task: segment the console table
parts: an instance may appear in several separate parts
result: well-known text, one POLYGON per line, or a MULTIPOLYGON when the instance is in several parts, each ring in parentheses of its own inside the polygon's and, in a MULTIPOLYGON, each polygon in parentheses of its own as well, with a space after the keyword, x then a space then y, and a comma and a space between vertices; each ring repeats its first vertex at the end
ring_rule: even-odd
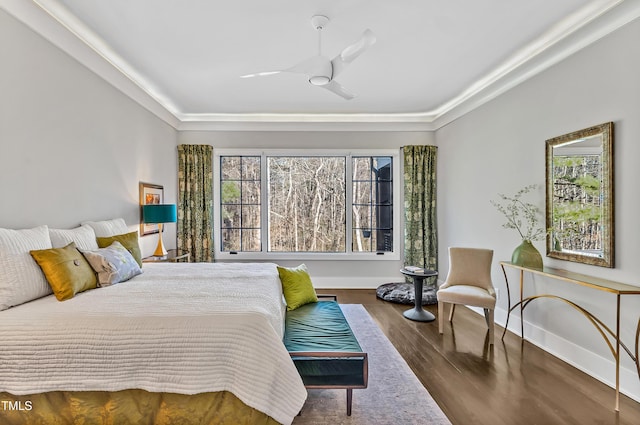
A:
POLYGON ((525 308, 531 301, 541 298, 550 298, 562 301, 582 313, 598 331, 608 346, 615 360, 616 391, 615 410, 619 411, 620 360, 621 347, 622 347, 635 363, 640 377, 640 358, 638 354, 639 350, 640 328, 640 318, 637 326, 635 342, 635 354, 620 340, 620 319, 621 297, 625 295, 640 295, 640 287, 630 285, 548 267, 536 269, 516 265, 510 262, 502 261, 500 264, 506 281, 508 304, 508 312, 505 326, 502 337, 503 339, 507 329, 510 316, 513 310, 519 307, 520 313, 521 332, 520 336, 524 339, 523 313, 525 308), (550 294, 539 294, 526 297, 523 296, 524 277, 525 272, 531 273, 566 282, 583 286, 616 295, 616 327, 614 332, 600 320, 584 308, 565 298, 550 294), (506 271, 506 267, 520 270, 520 301, 511 307, 510 286, 506 271))

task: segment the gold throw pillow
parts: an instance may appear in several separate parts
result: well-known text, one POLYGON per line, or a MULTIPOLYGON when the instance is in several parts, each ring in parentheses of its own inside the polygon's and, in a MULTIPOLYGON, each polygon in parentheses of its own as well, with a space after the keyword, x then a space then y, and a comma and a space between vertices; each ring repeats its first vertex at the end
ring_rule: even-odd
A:
POLYGON ((89 264, 83 256, 77 249, 73 241, 65 247, 30 251, 31 255, 41 268, 58 301, 63 301, 74 297, 77 293, 96 288, 97 284, 95 273, 89 264))

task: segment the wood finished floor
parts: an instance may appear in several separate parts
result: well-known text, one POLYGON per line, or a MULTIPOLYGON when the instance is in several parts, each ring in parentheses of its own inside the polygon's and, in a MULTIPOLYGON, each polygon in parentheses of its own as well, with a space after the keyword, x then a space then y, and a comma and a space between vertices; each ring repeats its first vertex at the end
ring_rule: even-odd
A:
MULTIPOLYGON (((483 317, 465 308, 456 309, 453 326, 446 325, 444 335, 438 335, 437 322, 420 323, 407 320, 401 314, 408 306, 384 302, 376 298, 374 290, 318 290, 319 293, 330 293, 338 295, 338 302, 345 304, 362 304, 374 319, 454 425, 486 424, 497 425, 553 425, 557 424, 580 425, 640 425, 640 404, 621 394, 619 414, 614 409, 614 390, 573 367, 509 332, 501 342, 502 327, 497 326, 494 349, 488 349, 486 326, 483 317)), ((436 314, 437 306, 430 306, 426 308, 436 314)))

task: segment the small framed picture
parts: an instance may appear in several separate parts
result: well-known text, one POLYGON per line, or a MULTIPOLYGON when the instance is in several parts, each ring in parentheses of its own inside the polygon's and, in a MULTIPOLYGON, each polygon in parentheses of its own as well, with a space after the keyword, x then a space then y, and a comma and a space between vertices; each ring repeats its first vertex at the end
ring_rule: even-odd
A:
POLYGON ((158 224, 144 224, 143 219, 142 206, 150 204, 163 204, 164 202, 163 186, 149 183, 140 182, 139 186, 140 200, 140 236, 158 233, 158 224))

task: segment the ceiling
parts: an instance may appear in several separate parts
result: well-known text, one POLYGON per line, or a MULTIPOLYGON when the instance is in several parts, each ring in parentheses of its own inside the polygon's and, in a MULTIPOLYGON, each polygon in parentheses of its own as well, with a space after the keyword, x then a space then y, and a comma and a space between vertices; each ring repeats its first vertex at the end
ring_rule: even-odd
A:
POLYGON ((33 0, 43 11, 97 53, 170 115, 180 127, 183 123, 281 121, 354 121, 371 119, 423 123, 433 122, 475 98, 477 103, 531 75, 526 66, 533 64, 541 69, 539 59, 623 2, 619 0, 397 0, 392 2, 387 0, 246 0, 226 1, 204 0, 33 0), (286 69, 317 54, 319 38, 310 18, 318 13, 331 19, 322 32, 322 53, 331 59, 359 39, 365 29, 370 29, 378 40, 335 79, 357 96, 347 101, 329 91, 311 85, 305 75, 289 73, 242 79, 242 75, 263 71, 286 69))

